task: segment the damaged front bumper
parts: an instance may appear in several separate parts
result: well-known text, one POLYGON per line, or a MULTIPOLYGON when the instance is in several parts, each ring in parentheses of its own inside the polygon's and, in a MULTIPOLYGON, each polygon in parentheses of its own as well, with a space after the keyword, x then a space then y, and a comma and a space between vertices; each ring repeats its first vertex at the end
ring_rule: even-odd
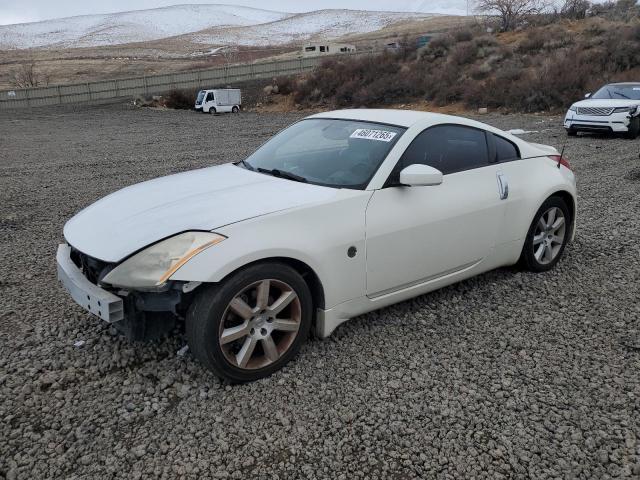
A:
POLYGON ((75 302, 87 312, 114 326, 130 340, 142 341, 158 338, 174 329, 178 319, 184 317, 194 291, 200 284, 196 282, 187 283, 177 282, 168 285, 163 291, 149 292, 120 290, 114 293, 89 280, 80 266, 75 263, 72 257, 73 248, 66 244, 58 245, 56 260, 57 264, 58 278, 75 302))
POLYGON ((625 133, 629 131, 629 126, 632 118, 638 115, 626 113, 611 114, 607 116, 585 115, 579 114, 571 111, 565 116, 564 123, 564 128, 568 130, 591 132, 625 133))
POLYGON ((123 299, 93 284, 85 277, 80 269, 73 262, 71 258, 71 246, 62 243, 58 248, 56 257, 58 277, 75 302, 88 312, 96 316, 109 323, 114 323, 124 320, 125 316, 123 299))

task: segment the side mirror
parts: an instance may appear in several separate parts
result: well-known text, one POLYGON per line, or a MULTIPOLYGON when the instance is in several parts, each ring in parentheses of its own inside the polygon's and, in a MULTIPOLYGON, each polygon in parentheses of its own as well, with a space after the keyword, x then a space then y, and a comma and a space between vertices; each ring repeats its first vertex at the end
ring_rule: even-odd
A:
POLYGON ((422 164, 413 164, 403 169, 400 173, 400 184, 408 186, 433 186, 442 184, 443 180, 443 176, 442 172, 430 166, 422 164))
POLYGON ((585 98, 589 98, 591 97, 591 93, 586 93, 585 96, 585 98))

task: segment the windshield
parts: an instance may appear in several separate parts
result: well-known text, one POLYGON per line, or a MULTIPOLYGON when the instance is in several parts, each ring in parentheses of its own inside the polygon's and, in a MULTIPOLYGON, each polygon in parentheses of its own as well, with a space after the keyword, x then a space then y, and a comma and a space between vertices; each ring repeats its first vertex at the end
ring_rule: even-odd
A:
POLYGON ((340 188, 364 189, 397 141, 406 129, 400 127, 384 125, 369 122, 331 119, 307 119, 293 125, 280 133, 266 143, 242 163, 247 168, 286 177, 298 176, 297 180, 315 184, 340 188))
POLYGON ((196 103, 201 103, 204 97, 205 93, 204 91, 199 91, 199 94, 198 92, 196 103))
POLYGON ((630 84, 626 85, 607 85, 603 87, 590 97, 593 99, 625 99, 640 100, 640 84, 630 84))

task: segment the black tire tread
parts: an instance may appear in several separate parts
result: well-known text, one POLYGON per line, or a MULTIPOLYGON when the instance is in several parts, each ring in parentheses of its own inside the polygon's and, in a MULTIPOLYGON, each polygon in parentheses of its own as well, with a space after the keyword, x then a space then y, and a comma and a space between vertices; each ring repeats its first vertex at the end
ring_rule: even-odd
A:
POLYGON ((629 126, 628 131, 625 135, 625 137, 632 140, 637 138, 640 134, 640 117, 635 117, 631 119, 629 126))
POLYGON ((526 236, 519 262, 522 267, 527 270, 538 273, 548 271, 554 268, 563 255, 569 240, 573 223, 572 213, 564 200, 559 196, 553 195, 546 199, 537 211, 534 216, 526 236), (560 208, 564 213, 567 220, 564 243, 561 250, 557 256, 550 264, 545 265, 539 264, 533 255, 532 247, 533 237, 535 231, 535 227, 541 214, 553 206, 560 208))
POLYGON ((285 264, 277 262, 265 262, 251 265, 232 274, 219 284, 213 284, 203 287, 197 294, 188 311, 186 321, 186 337, 190 350, 195 358, 222 380, 232 383, 242 383, 259 379, 270 375, 279 369, 295 357, 303 342, 308 338, 311 327, 313 308, 311 293, 305 281, 296 270, 285 264), (291 283, 298 284, 291 286, 296 289, 302 305, 302 323, 299 334, 291 348, 279 361, 263 369, 245 372, 239 372, 215 359, 216 352, 211 351, 214 344, 211 338, 212 334, 209 330, 213 320, 217 325, 218 319, 212 320, 216 307, 225 303, 224 297, 236 292, 243 282, 248 282, 252 276, 261 275, 269 277, 285 277, 291 283))

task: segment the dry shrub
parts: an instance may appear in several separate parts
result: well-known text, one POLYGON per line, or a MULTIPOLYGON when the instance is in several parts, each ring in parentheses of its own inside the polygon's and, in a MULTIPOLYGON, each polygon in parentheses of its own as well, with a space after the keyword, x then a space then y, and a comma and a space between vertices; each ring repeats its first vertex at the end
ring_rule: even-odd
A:
POLYGON ((536 53, 544 48, 545 38, 541 30, 534 30, 524 39, 520 42, 518 46, 516 51, 521 54, 525 54, 536 53))
POLYGON ((433 39, 424 47, 419 50, 418 56, 422 58, 433 60, 447 56, 449 50, 455 41, 452 36, 444 35, 433 39))
POLYGON ((190 90, 179 90, 175 89, 170 91, 165 95, 163 95, 164 105, 165 107, 175 109, 192 109, 194 106, 197 93, 190 90))
POLYGON ((278 87, 277 89, 279 94, 284 95, 288 95, 294 92, 296 88, 296 78, 288 76, 281 76, 274 79, 274 86, 278 87))
POLYGON ((474 33, 476 33, 469 28, 461 28, 456 30, 451 34, 456 42, 466 42, 471 41, 474 37, 474 33))

